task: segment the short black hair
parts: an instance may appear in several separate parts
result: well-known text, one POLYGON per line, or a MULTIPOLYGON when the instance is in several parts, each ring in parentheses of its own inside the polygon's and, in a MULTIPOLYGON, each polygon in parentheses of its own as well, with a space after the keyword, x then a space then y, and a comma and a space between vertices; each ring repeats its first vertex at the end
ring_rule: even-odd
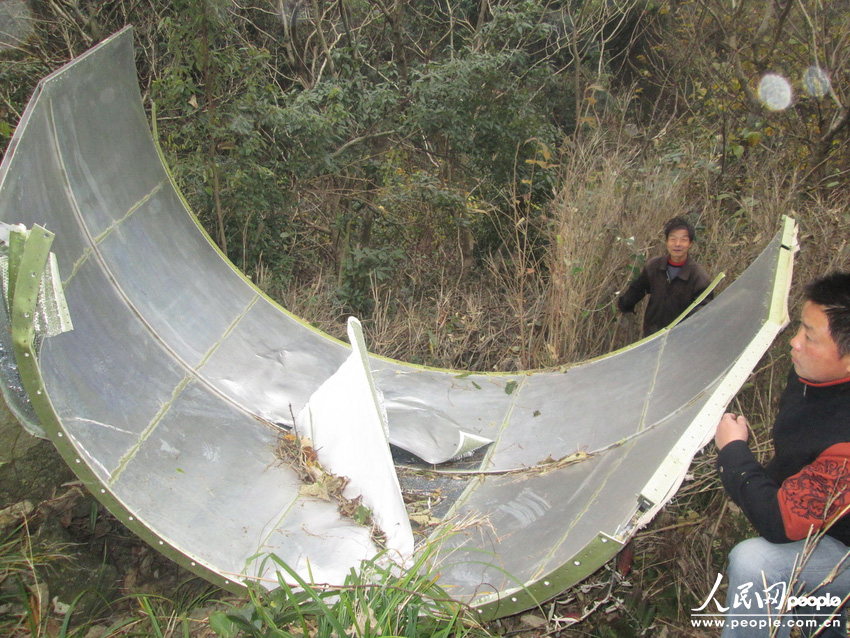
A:
POLYGON ((822 307, 827 317, 830 334, 837 346, 840 357, 850 354, 850 273, 837 271, 828 274, 809 283, 804 290, 804 299, 822 307))
POLYGON ((695 239, 695 230, 692 224, 683 217, 679 216, 676 216, 666 222, 664 228, 665 239, 669 237, 670 233, 675 230, 684 229, 688 231, 690 241, 693 242, 695 239))

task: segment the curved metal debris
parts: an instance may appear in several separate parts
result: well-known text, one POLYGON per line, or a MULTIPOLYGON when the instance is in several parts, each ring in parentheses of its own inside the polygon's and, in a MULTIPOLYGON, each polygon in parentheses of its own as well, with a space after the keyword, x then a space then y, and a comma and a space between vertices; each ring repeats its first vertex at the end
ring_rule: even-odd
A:
MULTIPOLYGON (((16 365, 38 423, 89 488, 137 534, 174 559, 221 586, 237 588, 246 578, 277 586, 270 553, 316 583, 341 583, 349 569, 378 551, 368 529, 340 515, 335 504, 304 494, 297 473, 275 456, 279 435, 351 353, 351 348, 307 326, 265 297, 216 250, 179 195, 154 145, 136 82, 131 29, 125 29, 39 83, 0 167, 0 221, 42 226, 51 232, 74 330, 45 340, 38 354, 27 336, 19 300, 9 302, 16 365)), ((485 618, 518 612, 557 594, 602 566, 672 496, 723 410, 787 320, 786 305, 796 241, 795 225, 790 219, 752 266, 704 309, 685 322, 618 353, 564 369, 520 374, 472 374, 424 368, 371 356, 368 367, 385 406, 391 444, 410 461, 398 470, 402 488, 429 496, 435 513, 454 524, 434 556, 442 583, 457 599, 473 604, 485 618), (472 456, 444 467, 435 465, 472 452, 472 456)))

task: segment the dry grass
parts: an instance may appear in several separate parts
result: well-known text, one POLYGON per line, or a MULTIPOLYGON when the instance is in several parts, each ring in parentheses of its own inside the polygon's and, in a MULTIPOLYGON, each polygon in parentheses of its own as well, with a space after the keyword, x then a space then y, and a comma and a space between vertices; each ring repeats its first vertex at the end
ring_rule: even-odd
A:
MULTIPOLYGON (((694 256, 711 274, 727 273, 720 290, 734 280, 760 252, 780 226, 782 215, 792 214, 800 221, 802 250, 796 264, 797 281, 807 280, 826 269, 848 267, 846 201, 802 194, 793 180, 777 181, 769 164, 755 171, 752 178, 735 192, 723 193, 717 172, 694 157, 677 157, 675 164, 635 153, 629 147, 615 147, 600 137, 566 149, 559 161, 559 189, 551 205, 532 216, 519 204, 502 226, 508 229, 502 243, 515 249, 489 255, 478 269, 459 264, 449 253, 430 256, 411 253, 392 280, 373 284, 371 294, 375 310, 363 319, 371 351, 381 355, 439 367, 486 371, 541 368, 584 360, 626 345, 640 338, 640 319, 615 312, 613 303, 647 259, 664 251, 663 223, 675 214, 685 214, 698 228, 694 256)), ((346 313, 333 297, 338 278, 333 265, 316 266, 310 280, 273 292, 291 312, 337 337, 344 338, 346 313)))
MULTIPOLYGON (((515 249, 488 256, 485 268, 457 268, 445 260, 410 258, 399 276, 372 288, 375 310, 365 323, 370 349, 379 354, 422 364, 471 370, 528 369, 581 361, 626 345, 640 338, 640 318, 624 318, 613 310, 613 302, 647 258, 664 252, 662 224, 674 214, 686 214, 697 227, 696 259, 711 273, 726 272, 721 288, 735 280, 779 229, 782 215, 790 214, 799 221, 801 250, 796 260, 790 312, 793 319, 799 312, 799 285, 831 269, 850 269, 850 194, 841 189, 827 195, 803 191, 793 175, 779 180, 776 165, 749 166, 748 180, 726 180, 694 150, 670 163, 652 153, 640 155, 598 137, 566 149, 559 159, 559 189, 550 207, 530 216, 520 204, 509 216, 504 244, 515 249), (416 296, 402 292, 400 282, 419 283, 416 296)), ((633 558, 608 567, 531 615, 501 620, 495 630, 527 636, 626 636, 631 635, 696 636, 689 624, 689 610, 704 601, 733 544, 754 533, 741 513, 728 501, 714 472, 714 449, 711 445, 693 461, 689 479, 651 525, 637 534, 630 546, 633 558)), ((770 429, 787 370, 790 329, 778 338, 729 409, 746 415, 753 427, 752 445, 763 461, 771 457, 770 429)), ((344 315, 333 302, 334 277, 319 273, 312 281, 288 292, 283 302, 291 311, 338 337, 344 337, 344 315)))

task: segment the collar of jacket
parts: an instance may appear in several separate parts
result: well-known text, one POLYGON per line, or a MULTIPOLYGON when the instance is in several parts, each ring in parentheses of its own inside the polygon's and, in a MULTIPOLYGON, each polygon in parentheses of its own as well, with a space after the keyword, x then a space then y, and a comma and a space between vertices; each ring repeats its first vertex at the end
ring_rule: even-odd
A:
POLYGON ((850 383, 850 377, 847 377, 840 379, 827 382, 813 382, 808 380, 801 377, 798 377, 801 383, 809 387, 830 387, 850 383))
MULTIPOLYGON (((677 276, 679 278, 683 280, 688 280, 693 271, 692 261, 690 255, 681 267, 677 276)), ((669 255, 664 255, 664 256, 656 258, 658 260, 657 267, 658 271, 666 271, 667 268, 669 255)))

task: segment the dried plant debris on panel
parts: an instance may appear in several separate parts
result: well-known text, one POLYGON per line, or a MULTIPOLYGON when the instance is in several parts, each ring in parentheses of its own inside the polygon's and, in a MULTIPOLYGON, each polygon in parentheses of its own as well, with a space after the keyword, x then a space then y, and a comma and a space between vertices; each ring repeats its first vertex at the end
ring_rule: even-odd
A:
POLYGON ((300 436, 293 431, 280 435, 275 455, 294 470, 303 484, 299 492, 303 495, 337 503, 340 515, 366 527, 370 527, 373 541, 383 549, 386 545, 386 535, 374 523, 371 510, 363 505, 360 497, 350 499, 344 496, 343 492, 348 482, 348 478, 335 475, 326 471, 320 464, 315 450, 309 438, 300 436))

